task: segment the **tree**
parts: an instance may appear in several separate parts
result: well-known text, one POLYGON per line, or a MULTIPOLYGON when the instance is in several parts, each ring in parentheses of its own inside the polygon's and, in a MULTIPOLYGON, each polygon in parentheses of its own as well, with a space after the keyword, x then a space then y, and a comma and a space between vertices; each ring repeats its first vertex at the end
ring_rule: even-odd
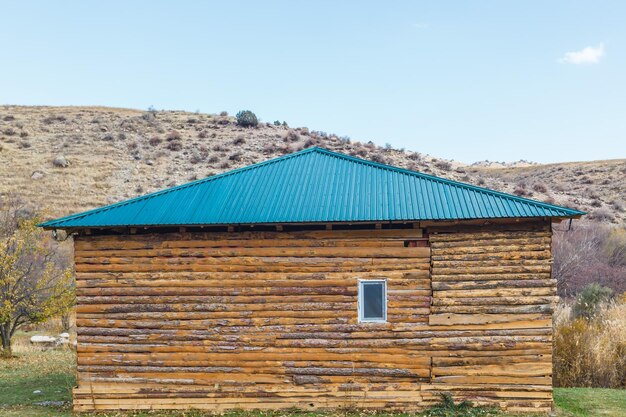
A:
POLYGON ((258 124, 258 120, 256 115, 252 111, 248 110, 242 110, 237 113, 236 118, 238 125, 244 127, 256 127, 258 124))
POLYGON ((36 225, 41 219, 37 216, 30 215, 19 205, 5 203, 0 214, 0 337, 2 344, 1 353, 6 356, 12 353, 11 341, 15 331, 25 324, 42 322, 53 316, 66 313, 74 303, 75 291, 71 269, 62 267, 65 263, 56 243, 36 225))

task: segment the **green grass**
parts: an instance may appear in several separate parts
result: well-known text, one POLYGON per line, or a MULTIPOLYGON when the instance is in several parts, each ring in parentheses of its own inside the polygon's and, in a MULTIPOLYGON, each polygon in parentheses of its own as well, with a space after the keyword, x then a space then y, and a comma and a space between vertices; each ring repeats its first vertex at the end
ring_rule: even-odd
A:
MULTIPOLYGON (((71 410, 71 390, 75 383, 75 356, 73 352, 66 350, 40 352, 29 348, 24 344, 17 350, 17 357, 10 359, 0 359, 0 417, 73 417, 71 410), (56 401, 65 403, 63 405, 43 406, 35 404, 45 401, 56 401)), ((626 390, 578 388, 555 389, 554 395, 558 417, 626 417, 626 390)), ((340 410, 335 412, 306 412, 300 411, 256 412, 233 412, 224 415, 227 417, 384 417, 390 414, 340 410)), ((176 416, 197 417, 210 415, 202 412, 189 411, 180 413, 164 412, 110 413, 97 415, 100 417, 172 417, 176 416)), ((481 416, 494 414, 482 414, 478 410, 462 416, 481 416)), ((408 417, 408 414, 395 414, 394 417, 408 417)))
POLYGON ((554 398, 557 405, 562 416, 567 417, 574 416, 579 417, 599 417, 603 416, 618 417, 626 417, 626 390, 578 388, 560 388, 555 390, 554 398))

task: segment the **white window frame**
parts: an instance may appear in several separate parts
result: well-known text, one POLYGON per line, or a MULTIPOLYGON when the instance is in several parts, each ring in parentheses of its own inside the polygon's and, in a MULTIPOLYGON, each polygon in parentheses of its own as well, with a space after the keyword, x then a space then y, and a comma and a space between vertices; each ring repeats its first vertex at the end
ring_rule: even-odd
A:
POLYGON ((387 279, 358 279, 358 300, 357 304, 358 310, 358 317, 359 323, 387 323, 387 279), (378 283, 383 285, 383 319, 376 318, 378 319, 366 318, 364 316, 364 305, 362 297, 364 292, 363 290, 363 286, 369 283, 378 283))

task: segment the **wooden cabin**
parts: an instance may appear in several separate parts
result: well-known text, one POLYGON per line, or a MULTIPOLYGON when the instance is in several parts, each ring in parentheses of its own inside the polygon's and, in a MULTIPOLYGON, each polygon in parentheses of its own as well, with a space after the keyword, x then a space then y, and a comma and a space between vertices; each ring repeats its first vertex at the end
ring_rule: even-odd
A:
POLYGON ((295 407, 308 410, 341 407, 418 410, 439 401, 441 393, 517 412, 549 412, 552 407, 552 312, 556 297, 556 282, 551 277, 551 223, 580 216, 582 212, 364 160, 318 148, 310 149, 119 203, 45 223, 46 229, 63 230, 74 236, 77 287, 78 385, 73 392, 76 411, 139 409, 274 409, 295 407))

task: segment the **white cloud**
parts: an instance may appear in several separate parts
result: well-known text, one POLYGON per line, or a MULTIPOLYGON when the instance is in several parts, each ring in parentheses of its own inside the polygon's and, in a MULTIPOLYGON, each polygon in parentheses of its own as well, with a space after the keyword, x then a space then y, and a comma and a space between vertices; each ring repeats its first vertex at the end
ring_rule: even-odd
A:
POLYGON ((576 64, 576 65, 583 64, 597 64, 601 59, 604 55, 604 44, 602 43, 595 47, 591 46, 586 47, 579 51, 567 52, 559 61, 563 63, 576 64))

